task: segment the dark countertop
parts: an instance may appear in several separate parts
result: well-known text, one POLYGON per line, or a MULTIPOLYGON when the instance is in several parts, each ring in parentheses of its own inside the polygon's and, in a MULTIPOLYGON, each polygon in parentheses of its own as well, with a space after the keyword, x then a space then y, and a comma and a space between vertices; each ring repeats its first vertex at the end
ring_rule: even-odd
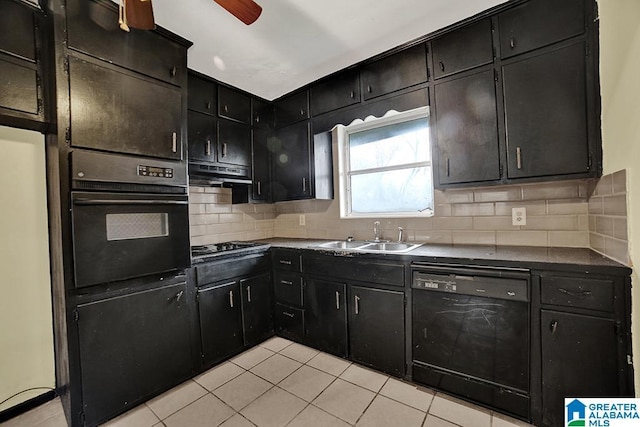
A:
POLYGON ((407 253, 402 254, 384 253, 375 253, 357 250, 329 250, 317 247, 323 243, 335 240, 288 238, 272 238, 255 241, 258 243, 265 243, 272 247, 298 249, 313 249, 326 253, 338 255, 342 254, 361 257, 386 257, 414 262, 428 262, 482 265, 492 266, 515 267, 533 269, 558 269, 585 273, 594 272, 605 274, 630 275, 631 269, 588 248, 537 247, 523 246, 465 245, 448 245, 426 244, 407 253))

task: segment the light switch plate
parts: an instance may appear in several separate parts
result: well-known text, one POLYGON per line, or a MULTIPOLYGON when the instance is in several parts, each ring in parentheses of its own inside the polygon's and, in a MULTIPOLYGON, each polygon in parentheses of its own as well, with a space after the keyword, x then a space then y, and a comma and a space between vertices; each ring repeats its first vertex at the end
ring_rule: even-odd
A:
POLYGON ((522 207, 518 208, 512 208, 512 225, 517 226, 522 226, 526 225, 526 208, 522 207))

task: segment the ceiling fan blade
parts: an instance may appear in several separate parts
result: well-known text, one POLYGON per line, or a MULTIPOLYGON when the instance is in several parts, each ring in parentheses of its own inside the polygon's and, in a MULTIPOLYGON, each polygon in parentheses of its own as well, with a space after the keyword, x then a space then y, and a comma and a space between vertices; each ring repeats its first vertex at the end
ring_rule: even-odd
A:
POLYGON ((241 21, 247 25, 249 25, 256 21, 262 12, 262 7, 252 0, 213 0, 241 21))
POLYGON ((126 0, 126 6, 125 10, 126 14, 126 23, 129 27, 144 30, 152 30, 156 27, 154 19, 152 4, 152 0, 126 0))

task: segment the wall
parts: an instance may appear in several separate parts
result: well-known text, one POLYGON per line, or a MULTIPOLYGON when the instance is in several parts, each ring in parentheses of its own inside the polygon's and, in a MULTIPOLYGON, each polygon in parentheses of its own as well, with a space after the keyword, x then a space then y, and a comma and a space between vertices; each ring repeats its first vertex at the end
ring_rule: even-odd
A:
POLYGON ((21 393, 0 406, 0 412, 41 394, 55 387, 51 291, 49 264, 49 251, 45 170, 44 139, 41 134, 29 131, 0 127, 0 145, 2 149, 0 160, 0 180, 4 185, 0 186, 0 278, 0 325, 0 402, 15 394, 21 393), (40 389, 20 393, 35 386, 40 389))
MULTIPOLYGON (((630 265, 640 265, 640 171, 640 104, 638 100, 638 77, 640 73, 640 2, 636 0, 599 0, 600 32, 600 65, 602 108, 602 129, 604 160, 604 173, 609 174, 623 169, 627 170, 627 179, 629 250, 630 265)), ((635 307, 640 306, 640 276, 635 269, 631 281, 636 284, 632 289, 632 332, 636 337, 640 336, 640 316, 635 307)), ((640 369, 635 369, 636 394, 640 394, 640 369)), ((640 339, 635 338, 633 350, 636 358, 640 357, 640 339)))

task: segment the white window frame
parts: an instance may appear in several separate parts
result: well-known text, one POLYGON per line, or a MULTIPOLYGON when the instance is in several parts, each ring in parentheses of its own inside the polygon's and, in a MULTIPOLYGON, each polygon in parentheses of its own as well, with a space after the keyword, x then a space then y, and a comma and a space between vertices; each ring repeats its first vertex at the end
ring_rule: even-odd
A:
MULTIPOLYGON (((434 215, 433 208, 433 198, 431 202, 431 206, 421 211, 377 212, 352 212, 351 205, 351 177, 349 153, 349 136, 354 133, 422 118, 429 119, 429 107, 427 106, 403 112, 391 111, 381 118, 369 117, 363 121, 359 120, 347 126, 339 125, 334 130, 334 136, 337 140, 338 162, 338 176, 340 207, 340 217, 344 219, 353 218, 374 218, 387 217, 391 218, 414 217, 430 217, 434 215)), ((422 162, 410 163, 366 170, 366 172, 381 172, 395 170, 410 167, 429 167, 433 177, 433 167, 432 160, 422 162)))

